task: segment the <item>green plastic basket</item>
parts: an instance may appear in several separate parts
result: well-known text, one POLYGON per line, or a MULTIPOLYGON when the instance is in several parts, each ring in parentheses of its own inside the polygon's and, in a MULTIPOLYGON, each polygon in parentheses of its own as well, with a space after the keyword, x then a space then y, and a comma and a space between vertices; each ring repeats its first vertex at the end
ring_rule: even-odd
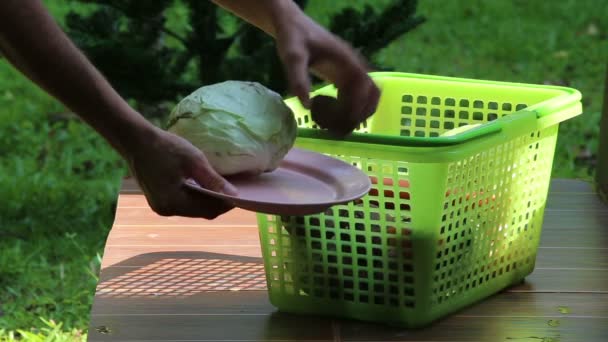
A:
MULTIPOLYGON (((540 237, 559 123, 581 113, 581 93, 571 88, 475 80, 411 74, 382 72, 370 74, 383 92, 376 113, 346 140, 334 139, 315 126, 308 113, 294 97, 285 101, 294 111, 300 128, 296 146, 336 157, 358 167, 372 177, 373 189, 361 200, 333 207, 322 214, 298 217, 280 217, 263 214, 257 215, 270 302, 281 311, 343 317, 409 327, 419 327, 480 300, 522 280, 533 271, 540 237), (453 136, 442 136, 446 131, 477 122, 483 125, 453 136)), ((336 88, 328 86, 313 93, 336 96, 336 88)))

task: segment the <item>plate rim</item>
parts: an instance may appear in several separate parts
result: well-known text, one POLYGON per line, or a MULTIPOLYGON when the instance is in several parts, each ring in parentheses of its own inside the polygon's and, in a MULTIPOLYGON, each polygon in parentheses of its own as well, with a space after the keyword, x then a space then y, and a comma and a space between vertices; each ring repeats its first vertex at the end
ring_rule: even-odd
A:
MULTIPOLYGON (((238 203, 249 204, 254 206, 258 204, 264 206, 272 205, 281 208, 292 208, 296 209, 305 207, 328 208, 332 206, 347 203, 358 199, 366 195, 371 189, 372 185, 371 178, 361 170, 340 159, 328 156, 322 153, 294 147, 287 153, 286 158, 293 152, 314 155, 336 163, 342 164, 352 168, 353 172, 357 172, 364 176, 360 179, 366 179, 366 184, 362 186, 362 190, 358 192, 342 198, 320 202, 308 203, 281 203, 269 201, 261 201, 246 199, 236 196, 229 195, 210 190, 202 187, 192 179, 188 179, 184 181, 184 185, 193 190, 201 192, 211 196, 229 201, 237 207, 241 207, 238 203)), ((285 158, 277 168, 278 170, 284 162, 293 163, 298 163, 292 160, 286 160, 285 158)), ((229 175, 225 179, 229 180, 229 175)), ((290 170, 292 168, 283 168, 290 170)), ((313 176, 312 177, 318 180, 319 179, 313 176)))

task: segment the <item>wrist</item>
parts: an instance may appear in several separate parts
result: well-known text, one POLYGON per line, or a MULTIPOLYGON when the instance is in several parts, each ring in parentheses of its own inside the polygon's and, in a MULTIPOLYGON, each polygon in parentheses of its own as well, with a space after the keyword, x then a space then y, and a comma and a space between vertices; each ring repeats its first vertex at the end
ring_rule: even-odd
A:
POLYGON ((118 116, 118 120, 114 124, 110 126, 111 131, 106 134, 106 138, 118 153, 125 159, 130 160, 132 156, 138 154, 148 145, 157 138, 159 129, 130 107, 122 114, 118 116))

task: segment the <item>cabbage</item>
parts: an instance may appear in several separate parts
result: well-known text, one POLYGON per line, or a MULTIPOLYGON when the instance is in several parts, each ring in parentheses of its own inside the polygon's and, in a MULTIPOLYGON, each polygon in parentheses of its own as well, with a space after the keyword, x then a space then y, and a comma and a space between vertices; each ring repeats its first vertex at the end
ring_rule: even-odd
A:
POLYGON ((280 95, 256 82, 226 81, 218 84, 201 87, 180 101, 170 115, 168 131, 182 137, 204 152, 212 167, 223 176, 241 174, 257 175, 275 170, 293 145, 296 137, 297 125, 292 111, 283 101, 280 95))

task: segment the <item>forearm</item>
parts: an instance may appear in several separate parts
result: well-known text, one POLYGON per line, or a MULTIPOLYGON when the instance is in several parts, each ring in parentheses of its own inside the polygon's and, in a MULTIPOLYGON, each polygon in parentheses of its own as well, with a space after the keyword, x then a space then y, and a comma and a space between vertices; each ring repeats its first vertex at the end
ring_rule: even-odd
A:
POLYGON ((120 97, 103 77, 77 48, 72 43, 50 16, 39 0, 1 0, 0 5, 0 48, 8 59, 23 73, 81 117, 105 138, 123 156, 129 153, 137 139, 153 129, 152 125, 136 112, 120 97))
POLYGON ((287 21, 295 16, 300 16, 302 13, 296 3, 291 0, 257 0, 253 1, 247 0, 212 0, 213 2, 231 12, 246 21, 259 28, 271 36, 276 38, 277 30, 277 26, 282 22, 287 21))
MULTIPOLYGON (((293 0, 211 0, 216 4, 226 9, 251 24, 256 26, 277 40, 289 43, 291 39, 285 35, 295 27, 299 27, 301 34, 311 37, 329 36, 330 33, 306 15, 293 0)), ((305 61, 308 67, 313 74, 340 87, 344 88, 345 84, 339 84, 341 78, 337 76, 340 72, 333 63, 328 63, 321 58, 312 58, 305 61)), ((288 46, 279 47, 285 58, 293 61, 300 57, 292 55, 299 53, 303 47, 291 44, 288 46)), ((338 49, 349 50, 350 46, 341 39, 335 39, 335 45, 339 45, 338 49)), ((318 51, 318 55, 328 55, 334 52, 331 48, 318 51)), ((352 75, 359 75, 366 70, 353 70, 352 75)), ((352 65, 342 65, 343 69, 349 69, 352 65)))

